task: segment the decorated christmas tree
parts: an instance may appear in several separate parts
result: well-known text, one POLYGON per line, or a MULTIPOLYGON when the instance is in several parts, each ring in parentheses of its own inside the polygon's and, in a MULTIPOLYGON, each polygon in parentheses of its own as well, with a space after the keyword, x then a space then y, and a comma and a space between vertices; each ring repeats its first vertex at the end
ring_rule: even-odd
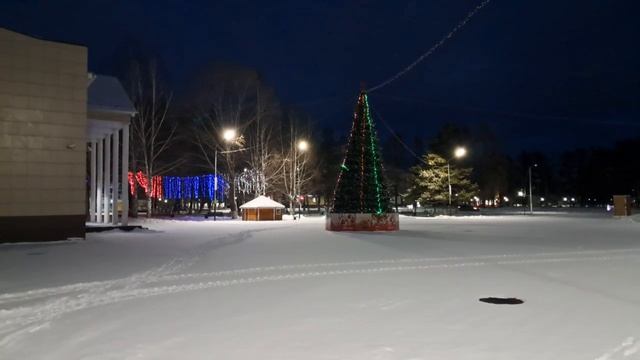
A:
POLYGON ((397 214, 389 214, 391 208, 383 171, 379 146, 379 142, 370 110, 366 90, 361 90, 353 117, 353 121, 344 159, 340 166, 340 170, 336 185, 331 213, 336 216, 327 218, 327 230, 397 230, 397 214), (395 226, 389 226, 388 221, 395 221, 395 226), (343 226, 346 222, 348 226, 343 226))

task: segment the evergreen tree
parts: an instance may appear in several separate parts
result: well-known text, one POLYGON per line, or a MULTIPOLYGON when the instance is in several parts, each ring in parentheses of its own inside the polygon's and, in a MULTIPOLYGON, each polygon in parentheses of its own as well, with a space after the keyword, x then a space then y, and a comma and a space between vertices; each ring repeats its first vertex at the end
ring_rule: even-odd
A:
MULTIPOLYGON (((409 191, 408 198, 413 201, 413 200, 436 205, 443 205, 448 204, 449 194, 448 186, 447 161, 438 155, 434 154, 426 154, 423 158, 426 165, 412 167, 412 185, 409 191)), ((450 174, 452 190, 452 200, 454 204, 468 202, 478 193, 478 186, 470 180, 471 168, 464 168, 455 166, 451 163, 450 174)))
POLYGON ((332 211, 336 213, 367 213, 382 214, 390 211, 390 203, 386 185, 384 180, 378 139, 371 116, 366 91, 362 90, 359 96, 354 115, 353 121, 344 159, 340 167, 334 198, 332 211))

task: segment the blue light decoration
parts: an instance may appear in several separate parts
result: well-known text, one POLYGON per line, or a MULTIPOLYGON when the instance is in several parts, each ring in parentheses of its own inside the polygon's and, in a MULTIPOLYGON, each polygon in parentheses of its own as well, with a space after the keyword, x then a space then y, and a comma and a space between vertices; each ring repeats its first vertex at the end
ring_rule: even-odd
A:
MULTIPOLYGON (((213 174, 206 175, 181 177, 177 176, 162 176, 163 190, 164 199, 175 200, 196 200, 203 199, 209 201, 213 200, 215 178, 213 174)), ((225 192, 228 187, 226 180, 219 174, 216 179, 218 184, 216 200, 223 202, 225 197, 225 192)))

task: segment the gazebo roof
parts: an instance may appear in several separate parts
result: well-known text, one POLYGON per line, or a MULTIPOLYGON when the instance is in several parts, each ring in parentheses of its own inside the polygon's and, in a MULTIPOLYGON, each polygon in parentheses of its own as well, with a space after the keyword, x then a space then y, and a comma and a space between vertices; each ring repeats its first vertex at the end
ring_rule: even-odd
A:
POLYGON ((246 209, 267 208, 285 208, 285 206, 267 197, 263 196, 258 196, 258 197, 240 206, 241 209, 246 209))

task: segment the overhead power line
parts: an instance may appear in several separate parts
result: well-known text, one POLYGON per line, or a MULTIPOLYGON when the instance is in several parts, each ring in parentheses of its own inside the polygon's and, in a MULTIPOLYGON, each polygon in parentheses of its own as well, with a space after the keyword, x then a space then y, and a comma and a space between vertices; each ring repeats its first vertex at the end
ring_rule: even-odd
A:
POLYGON ((449 108, 461 111, 500 117, 508 119, 511 118, 516 118, 540 121, 559 122, 557 121, 568 122, 577 122, 597 124, 636 127, 640 126, 640 122, 635 122, 619 120, 607 120, 588 118, 573 117, 565 115, 550 115, 492 109, 474 106, 442 103, 441 102, 414 96, 403 96, 382 94, 378 93, 375 99, 385 99, 406 102, 412 102, 436 107, 449 108))
POLYGON ((427 164, 424 160, 409 147, 397 134, 388 124, 380 114, 380 113, 372 109, 373 114, 376 116, 389 132, 400 145, 415 158, 422 163, 427 164))
POLYGON ((463 20, 458 23, 455 27, 428 50, 419 57, 412 63, 402 70, 388 79, 373 87, 368 89, 369 94, 370 93, 377 90, 391 83, 404 75, 433 53, 448 40, 454 36, 460 29, 464 27, 469 20, 480 10, 488 4, 492 0, 484 0, 469 12, 463 20))

